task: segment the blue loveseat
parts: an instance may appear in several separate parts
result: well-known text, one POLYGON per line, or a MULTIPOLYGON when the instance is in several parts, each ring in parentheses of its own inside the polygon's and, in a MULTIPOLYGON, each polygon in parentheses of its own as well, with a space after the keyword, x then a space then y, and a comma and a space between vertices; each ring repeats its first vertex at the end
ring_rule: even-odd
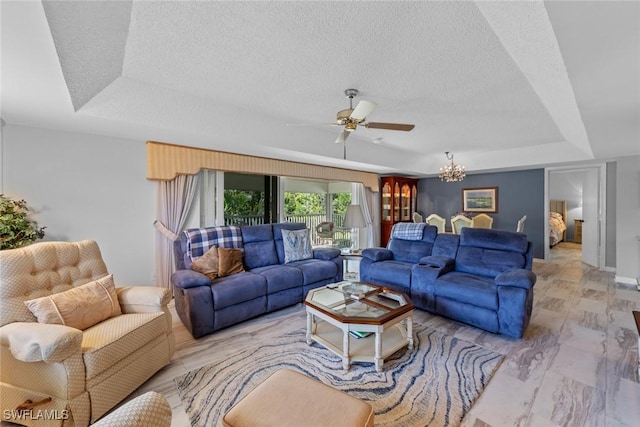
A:
POLYGON ((434 238, 431 230, 425 226, 423 238, 418 240, 394 242, 393 235, 387 249, 373 248, 364 250, 361 271, 362 280, 387 286, 408 293, 416 307, 496 333, 521 338, 530 321, 533 299, 533 288, 537 276, 532 272, 533 244, 528 242, 525 234, 501 230, 463 228, 461 235, 437 234, 434 238), (422 249, 422 257, 416 262, 418 248, 422 249), (410 274, 406 273, 410 264, 410 274), (432 241, 431 245, 423 243, 432 241))
POLYGON ((176 261, 176 271, 171 275, 177 313, 189 332, 196 338, 259 315, 302 302, 308 290, 342 280, 343 266, 339 248, 319 248, 313 250, 313 258, 285 263, 285 252, 282 239, 282 230, 301 230, 306 228, 305 223, 279 223, 254 226, 227 226, 185 230, 174 244, 174 253, 176 261), (230 248, 242 248, 244 252, 243 262, 245 271, 211 280, 206 276, 191 269, 191 261, 214 245, 230 248))

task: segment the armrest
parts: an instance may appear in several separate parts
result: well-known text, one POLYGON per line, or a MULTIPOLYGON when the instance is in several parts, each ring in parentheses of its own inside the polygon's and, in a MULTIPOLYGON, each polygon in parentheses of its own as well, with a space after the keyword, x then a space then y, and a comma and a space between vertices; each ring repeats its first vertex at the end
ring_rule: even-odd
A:
POLYGON ((535 274, 532 271, 524 269, 512 269, 504 272, 500 274, 495 278, 495 282, 497 286, 508 286, 519 287, 525 289, 530 290, 536 282, 537 278, 535 274))
POLYGON ((455 260, 451 258, 439 256, 425 256, 420 259, 419 262, 420 265, 424 265, 438 267, 453 267, 455 264, 455 260))
POLYGON ((340 256, 341 252, 340 249, 334 248, 316 248, 318 249, 313 249, 313 257, 316 259, 327 260, 331 260, 339 256, 340 256))
POLYGON ((8 347, 15 358, 24 362, 42 362, 51 363, 60 362, 75 354, 82 354, 82 345, 83 331, 63 325, 28 322, 14 322, 0 327, 0 344, 8 347))
POLYGON ((172 296, 169 289, 152 286, 132 286, 116 288, 119 302, 123 313, 149 312, 160 311, 171 301, 172 296))
POLYGON ((197 272, 193 270, 183 269, 185 270, 179 270, 173 273, 171 277, 171 281, 175 287, 176 286, 185 289, 202 286, 208 286, 212 284, 212 281, 205 275, 201 273, 197 272))
POLYGON ((393 260, 393 252, 388 249, 379 247, 377 248, 369 248, 362 250, 362 256, 376 262, 376 261, 393 260))

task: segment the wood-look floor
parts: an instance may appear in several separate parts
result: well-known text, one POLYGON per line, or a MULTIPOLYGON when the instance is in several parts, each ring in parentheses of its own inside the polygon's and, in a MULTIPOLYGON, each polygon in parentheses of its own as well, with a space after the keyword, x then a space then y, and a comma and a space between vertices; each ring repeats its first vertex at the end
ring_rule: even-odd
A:
MULTIPOLYGON (((532 321, 523 339, 517 340, 493 334, 417 310, 415 321, 498 352, 506 356, 487 388, 464 419, 462 425, 467 427, 496 426, 633 426, 640 422, 640 386, 638 376, 638 335, 631 310, 640 310, 640 291, 613 283, 613 273, 595 271, 580 261, 580 251, 570 244, 562 244, 552 250, 552 260, 546 263, 536 262, 533 268, 538 277, 535 292, 532 321)), ((157 374, 133 394, 138 395, 150 389, 164 393, 173 408, 173 426, 188 426, 189 422, 174 385, 173 378, 248 345, 281 333, 292 325, 283 325, 278 319, 297 322, 304 328, 305 315, 303 305, 292 307, 254 319, 197 340, 191 337, 174 313, 174 327, 177 349, 171 364, 157 374)))

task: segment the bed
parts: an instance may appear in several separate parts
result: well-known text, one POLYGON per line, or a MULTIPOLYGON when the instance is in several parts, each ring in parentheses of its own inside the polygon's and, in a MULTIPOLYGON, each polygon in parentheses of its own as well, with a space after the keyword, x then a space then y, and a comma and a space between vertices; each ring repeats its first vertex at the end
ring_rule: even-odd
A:
POLYGON ((552 247, 565 240, 567 227, 566 225, 567 211, 567 202, 563 200, 551 200, 549 206, 550 211, 549 214, 549 245, 552 247))

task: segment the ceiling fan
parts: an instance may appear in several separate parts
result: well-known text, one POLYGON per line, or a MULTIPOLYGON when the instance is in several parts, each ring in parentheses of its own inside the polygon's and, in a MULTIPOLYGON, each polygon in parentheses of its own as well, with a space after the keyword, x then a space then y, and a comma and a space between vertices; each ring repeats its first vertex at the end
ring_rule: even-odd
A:
POLYGON ((337 113, 337 122, 332 125, 340 126, 344 126, 343 130, 338 136, 334 143, 344 143, 352 131, 356 130, 357 126, 363 126, 367 128, 403 131, 410 131, 416 126, 412 124, 386 123, 376 122, 366 122, 366 117, 374 111, 378 104, 372 102, 363 100, 359 101, 355 108, 353 108, 353 98, 357 96, 359 92, 357 89, 346 89, 344 92, 348 99, 349 97, 350 108, 342 110, 337 113))

